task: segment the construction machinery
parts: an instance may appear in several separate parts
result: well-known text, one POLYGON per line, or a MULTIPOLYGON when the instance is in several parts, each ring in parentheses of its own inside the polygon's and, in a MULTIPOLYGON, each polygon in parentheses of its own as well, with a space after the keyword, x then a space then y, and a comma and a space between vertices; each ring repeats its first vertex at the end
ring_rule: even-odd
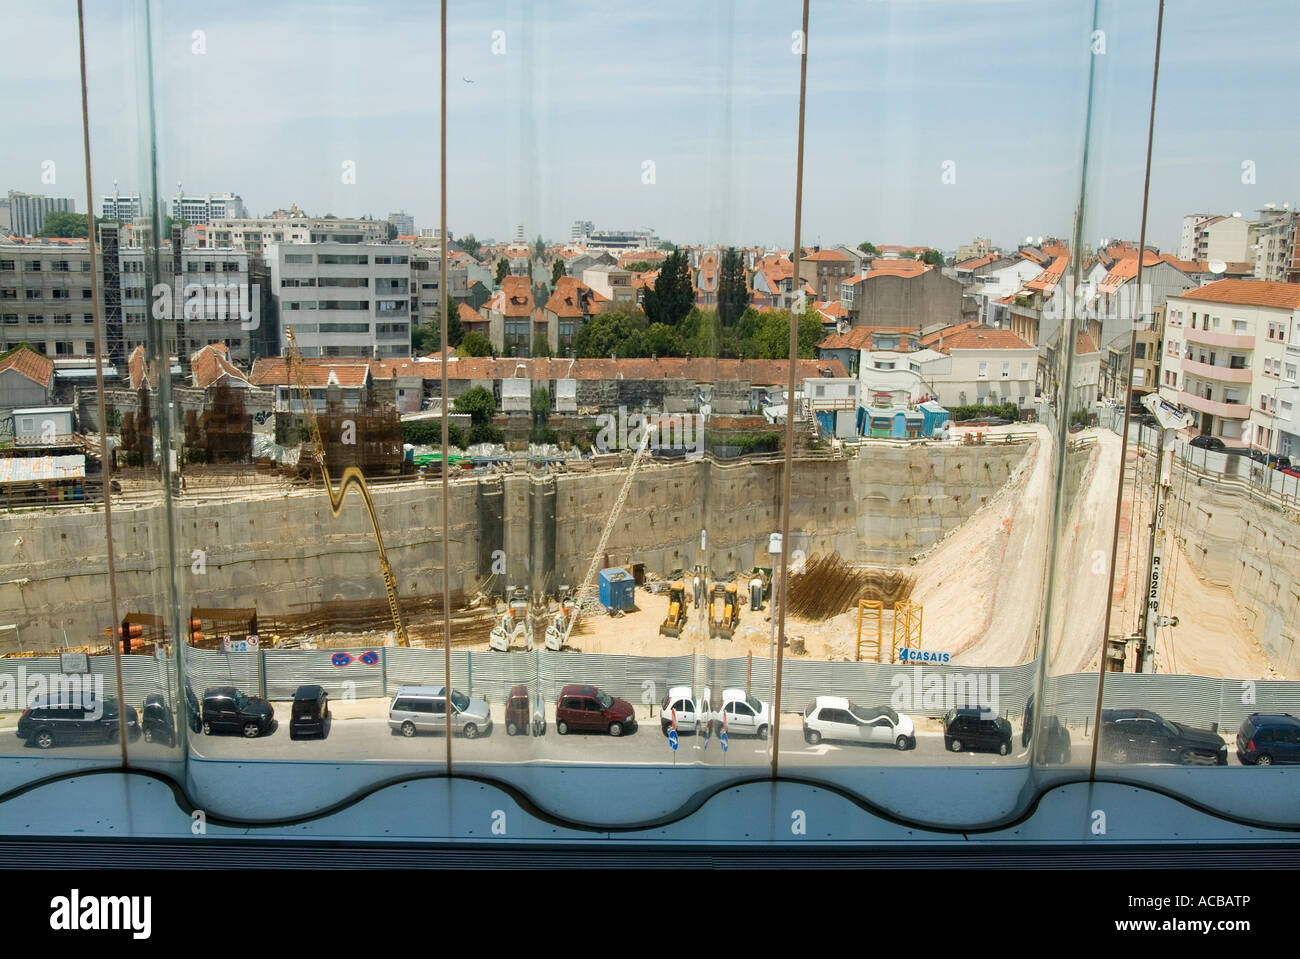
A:
POLYGON ((733 582, 725 585, 715 584, 712 591, 709 610, 709 623, 710 637, 731 639, 738 625, 739 611, 739 597, 737 585, 733 582))
POLYGON ((669 588, 668 595, 669 605, 667 617, 659 627, 659 634, 674 637, 679 637, 686 623, 686 589, 684 580, 673 581, 669 588))
POLYGON ((533 631, 528 608, 528 601, 523 588, 516 588, 507 606, 501 611, 499 623, 491 632, 489 638, 489 649, 506 652, 517 644, 526 650, 533 648, 533 631))
POLYGON ((557 588, 558 608, 545 632, 545 649, 553 651, 562 651, 569 631, 569 624, 576 609, 576 604, 567 585, 557 588))
POLYGON ((325 459, 325 447, 320 431, 311 394, 304 375, 302 359, 297 343, 293 327, 287 327, 286 334, 289 361, 301 399, 304 418, 307 422, 313 443, 313 458, 320 468, 332 515, 335 519, 340 515, 347 491, 354 487, 359 491, 372 524, 379 560, 397 645, 403 647, 410 645, 398 603, 396 580, 387 558, 382 535, 376 512, 362 472, 357 466, 344 469, 337 491, 333 486, 325 459))

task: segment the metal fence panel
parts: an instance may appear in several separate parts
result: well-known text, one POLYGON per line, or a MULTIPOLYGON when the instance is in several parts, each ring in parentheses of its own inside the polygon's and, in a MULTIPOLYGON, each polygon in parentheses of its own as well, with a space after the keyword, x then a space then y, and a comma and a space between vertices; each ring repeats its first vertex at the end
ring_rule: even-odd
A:
POLYGON ((206 688, 223 685, 233 685, 247 695, 260 695, 259 668, 260 653, 256 651, 244 652, 226 652, 188 648, 184 651, 185 673, 196 695, 201 698, 206 688))
POLYGON ((359 647, 355 648, 315 650, 262 650, 265 667, 266 695, 269 700, 291 700, 298 686, 314 684, 322 686, 332 698, 372 698, 385 696, 381 673, 382 647, 359 647), (365 653, 374 653, 375 663, 370 666, 359 659, 365 653), (346 665, 335 665, 335 659, 348 658, 346 665))

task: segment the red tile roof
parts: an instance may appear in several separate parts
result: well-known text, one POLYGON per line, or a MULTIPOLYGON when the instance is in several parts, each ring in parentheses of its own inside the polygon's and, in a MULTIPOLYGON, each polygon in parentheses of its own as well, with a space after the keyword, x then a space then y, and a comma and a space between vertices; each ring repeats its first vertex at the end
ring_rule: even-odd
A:
POLYGON ((156 364, 152 361, 147 362, 144 345, 137 345, 128 359, 128 382, 132 390, 139 390, 144 383, 147 369, 148 384, 151 389, 156 388, 158 383, 158 373, 156 364))
POLYGON ((52 359, 24 346, 16 349, 0 362, 0 372, 11 369, 47 389, 52 386, 54 371, 54 363, 52 359))
POLYGON ((211 344, 200 349, 191 356, 191 369, 194 385, 205 389, 224 377, 228 377, 248 383, 247 377, 228 360, 228 348, 223 344, 211 344))
POLYGON ((919 345, 919 339, 916 330, 911 328, 855 327, 841 334, 832 334, 816 344, 819 349, 828 350, 853 349, 887 349, 893 352, 912 352, 911 345, 919 345), (905 337, 897 347, 876 347, 873 340, 878 336, 905 337))
POLYGON ((1231 279, 1222 279, 1190 291, 1178 294, 1178 298, 1246 306, 1255 306, 1293 310, 1300 309, 1300 283, 1231 279))
POLYGON ((1049 266, 1027 283, 1025 288, 1046 294, 1050 294, 1063 276, 1068 264, 1068 257, 1063 254, 1057 254, 1049 266))
POLYGON ((506 317, 515 318, 531 316, 535 308, 531 287, 530 278, 525 276, 506 276, 503 280, 501 289, 493 293, 485 306, 488 311, 502 314, 506 317))
POLYGON ((995 252, 990 253, 956 264, 956 270, 974 270, 989 264, 999 259, 1002 254, 995 252))
POLYGON ((574 277, 564 276, 559 279, 555 290, 548 299, 545 305, 546 311, 553 313, 558 317, 569 318, 581 318, 598 313, 611 301, 574 277))
POLYGON ((954 349, 1033 349, 1030 345, 1010 331, 988 327, 975 326, 955 331, 950 334, 945 333, 943 340, 943 352, 947 353, 954 349))
POLYGON ((809 254, 805 254, 801 259, 807 261, 824 261, 849 262, 850 258, 836 250, 830 249, 825 249, 809 254))
POLYGON ((1075 349, 1076 355, 1083 355, 1100 352, 1093 338, 1089 333, 1084 332, 1079 334, 1076 340, 1075 349))
POLYGON ((467 304, 462 302, 458 306, 458 314, 463 323, 481 322, 488 320, 480 312, 467 304))
MULTIPOLYGON (((338 358, 302 357, 303 376, 308 386, 324 387, 330 384, 332 372, 334 381, 342 387, 356 388, 365 386, 370 377, 370 361, 365 358, 338 358)), ((296 386, 296 379, 293 377, 287 357, 268 357, 256 359, 248 380, 255 386, 296 386)))
POLYGON ((923 348, 933 348, 939 343, 942 337, 946 337, 964 330, 972 329, 983 325, 977 320, 972 320, 949 326, 921 337, 920 341, 923 348))

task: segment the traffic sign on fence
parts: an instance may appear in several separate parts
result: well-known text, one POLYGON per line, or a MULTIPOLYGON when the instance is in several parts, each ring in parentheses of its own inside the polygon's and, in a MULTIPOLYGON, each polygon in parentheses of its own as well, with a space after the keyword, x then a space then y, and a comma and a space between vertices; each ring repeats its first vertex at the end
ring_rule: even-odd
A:
POLYGON ((332 664, 337 667, 344 667, 348 665, 352 662, 352 656, 345 652, 337 652, 332 655, 331 660, 332 664))
POLYGON ((359 662, 365 665, 372 666, 377 664, 380 658, 378 653, 373 650, 362 653, 358 658, 359 662))

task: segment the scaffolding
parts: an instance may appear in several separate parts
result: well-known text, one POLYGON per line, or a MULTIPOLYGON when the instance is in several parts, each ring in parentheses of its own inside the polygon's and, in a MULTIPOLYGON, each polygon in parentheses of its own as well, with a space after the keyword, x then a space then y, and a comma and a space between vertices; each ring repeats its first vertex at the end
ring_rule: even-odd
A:
POLYGON ((879 663, 881 654, 883 633, 883 601, 867 600, 858 600, 857 653, 857 661, 863 662, 865 650, 867 661, 879 663), (864 636, 864 622, 867 628, 864 636))
POLYGON ((901 648, 920 651, 922 630, 922 605, 909 600, 899 600, 894 607, 891 661, 897 662, 901 642, 901 648))

